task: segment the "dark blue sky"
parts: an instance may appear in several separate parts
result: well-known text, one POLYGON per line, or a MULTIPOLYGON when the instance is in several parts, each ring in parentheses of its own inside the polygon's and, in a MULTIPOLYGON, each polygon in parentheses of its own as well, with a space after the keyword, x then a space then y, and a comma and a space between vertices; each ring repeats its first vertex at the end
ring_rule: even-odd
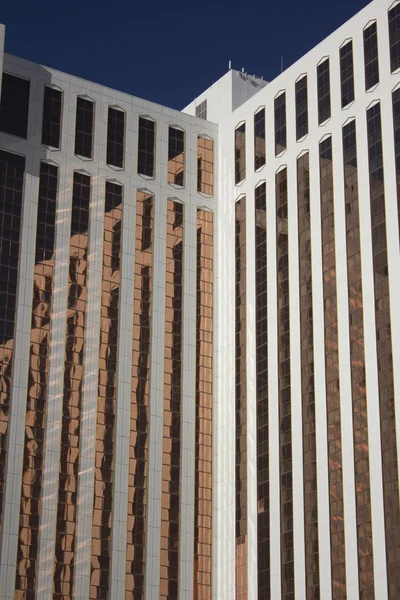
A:
POLYGON ((309 0, 278 2, 254 0, 196 0, 124 0, 107 2, 100 0, 2 0, 0 7, 0 21, 6 24, 6 51, 31 60, 174 108, 181 109, 221 76, 228 69, 228 61, 232 59, 232 66, 271 80, 280 72, 280 58, 283 54, 286 68, 368 3, 364 0, 336 0, 332 2, 309 0))

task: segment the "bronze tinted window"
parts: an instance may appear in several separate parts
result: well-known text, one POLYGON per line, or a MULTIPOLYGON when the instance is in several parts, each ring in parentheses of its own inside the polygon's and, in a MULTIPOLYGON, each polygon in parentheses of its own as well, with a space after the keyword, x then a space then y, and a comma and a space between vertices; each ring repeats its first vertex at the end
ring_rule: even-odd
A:
POLYGON ((296 104, 296 139, 297 141, 303 137, 308 133, 308 108, 307 85, 307 75, 306 75, 296 82, 295 88, 296 104))
POLYGON ((45 86, 44 91, 43 116, 42 125, 42 144, 55 148, 60 148, 61 123, 62 103, 62 92, 60 90, 45 86))
POLYGON ((138 157, 138 173, 150 177, 154 177, 155 167, 155 133, 156 123, 152 120, 143 117, 139 117, 138 157))
POLYGON ((286 149, 287 140, 286 139, 286 93, 284 92, 275 99, 274 104, 275 130, 275 156, 279 155, 282 151, 286 149))
POLYGON ((197 146, 197 191, 207 195, 213 195, 213 185, 214 147, 213 140, 199 136, 198 135, 197 146))
POLYGON ((244 122, 242 125, 235 129, 235 184, 237 184, 244 180, 246 176, 246 125, 244 122))
POLYGON ((330 80, 330 63, 329 58, 317 66, 317 78, 318 100, 318 123, 321 124, 331 117, 330 80))
POLYGON ((340 48, 340 65, 341 87, 341 102, 342 108, 351 103, 354 99, 354 80, 353 57, 353 42, 350 41, 340 48))
POLYGON ((123 168, 124 164, 124 149, 125 127, 125 111, 120 110, 109 107, 108 110, 107 144, 107 164, 116 167, 123 168))
POLYGON ((202 119, 207 120, 207 99, 206 99, 197 106, 196 105, 195 116, 202 119))
POLYGON ((94 114, 94 102, 85 98, 77 97, 76 116, 75 143, 75 154, 87 158, 92 158, 93 136, 94 114))
POLYGON ((392 93, 393 111, 393 124, 394 132, 395 152, 396 170, 397 192, 398 216, 399 238, 400 236, 400 88, 399 88, 392 93))
POLYGON ((265 131, 265 107, 257 112, 254 116, 254 143, 255 165, 254 164, 255 171, 265 165, 266 160, 265 131))
POLYGON ((377 33, 377 25, 375 21, 363 31, 364 45, 364 53, 365 75, 365 90, 367 91, 379 82, 378 46, 377 33))
POLYGON ((391 63, 391 72, 396 71, 400 66, 400 2, 390 10, 388 14, 389 24, 390 57, 391 63))
POLYGON ((30 81, 7 73, 3 73, 0 108, 0 131, 26 139, 27 135, 30 83, 30 81))
POLYGON ((270 524, 269 471, 269 438, 268 434, 269 422, 268 391, 268 350, 267 333, 268 329, 267 318, 267 259, 266 184, 263 183, 255 188, 254 206, 255 216, 255 270, 256 292, 256 389, 257 411, 257 542, 258 568, 258 599, 270 598, 270 524))
POLYGON ((185 153, 185 131, 173 127, 169 127, 168 148, 168 182, 180 186, 184 186, 184 175, 185 153))

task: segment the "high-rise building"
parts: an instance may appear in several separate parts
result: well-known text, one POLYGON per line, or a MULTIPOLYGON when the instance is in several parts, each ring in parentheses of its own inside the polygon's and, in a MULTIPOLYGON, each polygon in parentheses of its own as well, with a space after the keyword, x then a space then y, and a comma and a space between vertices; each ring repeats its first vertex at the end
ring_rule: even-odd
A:
POLYGON ((400 25, 400 2, 376 0, 271 82, 233 69, 180 112, 3 53, 5 27, 0 27, 0 596, 1 600, 400 600, 400 310, 400 25))

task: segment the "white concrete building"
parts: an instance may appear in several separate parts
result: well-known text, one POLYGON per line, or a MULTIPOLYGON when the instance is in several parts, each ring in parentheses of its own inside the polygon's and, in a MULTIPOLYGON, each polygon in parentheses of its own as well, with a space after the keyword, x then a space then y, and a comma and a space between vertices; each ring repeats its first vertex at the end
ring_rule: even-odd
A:
POLYGON ((398 600, 400 596, 400 504, 399 500, 400 382, 400 247, 400 2, 376 0, 271 82, 232 69, 180 113, 4 53, 4 28, 0 28, 0 219, 1 235, 0 270, 0 597, 6 599, 246 600, 355 599, 398 600))

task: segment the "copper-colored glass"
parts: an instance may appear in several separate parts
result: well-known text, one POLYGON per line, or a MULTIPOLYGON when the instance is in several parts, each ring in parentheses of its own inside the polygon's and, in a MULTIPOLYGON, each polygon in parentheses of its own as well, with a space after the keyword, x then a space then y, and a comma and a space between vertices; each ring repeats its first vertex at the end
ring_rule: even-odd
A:
POLYGON ((163 421, 164 425, 163 440, 162 487, 161 505, 162 509, 161 523, 160 600, 178 600, 179 558, 180 554, 179 541, 180 465, 181 441, 182 365, 182 352, 183 348, 182 337, 183 279, 183 205, 168 199, 167 206, 166 274, 164 389, 163 421))
POLYGON ((329 491, 330 497, 330 519, 332 578, 332 599, 346 599, 345 545, 343 499, 342 464, 340 397, 339 374, 338 335, 335 245, 333 179, 332 146, 331 138, 327 138, 319 145, 320 159, 320 188, 322 239, 323 286, 324 304, 325 356, 326 380, 326 393, 328 428, 329 491))
POLYGON ((269 440, 268 431, 269 423, 268 390, 268 352, 267 333, 268 329, 267 318, 267 265, 266 202, 266 186, 265 182, 255 189, 255 266, 256 288, 256 385, 257 407, 257 546, 258 568, 258 598, 270 598, 270 524, 269 471, 269 440))
POLYGON ((40 168, 39 196, 38 201, 34 276, 29 361, 28 388, 26 410, 23 470, 21 493, 20 522, 18 544, 15 590, 27 594, 36 592, 37 565, 43 467, 44 441, 48 395, 50 340, 50 327, 52 312, 56 210, 58 177, 58 167, 42 162, 40 168))
POLYGON ((24 157, 0 150, 0 305, 0 540, 2 530, 4 494, 6 471, 7 450, 9 418, 12 388, 14 337, 16 310, 17 289, 22 205, 25 164, 24 157))
POLYGON ((380 414, 383 482, 388 586, 388 599, 394 600, 399 598, 400 582, 400 516, 397 448, 395 413, 390 306, 387 247, 382 135, 380 103, 367 110, 370 199, 375 304, 375 315, 380 414))
POLYGON ((360 598, 374 598, 373 552, 370 489, 369 447, 365 366, 363 315, 363 297, 361 267, 358 178, 357 169, 356 124, 353 120, 343 128, 343 149, 345 188, 348 292, 350 331, 350 352, 352 387, 355 475, 357 528, 360 598))
POLYGON ((394 135, 395 149, 396 171, 397 195, 398 218, 399 238, 400 240, 400 87, 392 93, 393 113, 393 123, 394 135))
POLYGON ((235 204, 235 376, 236 380, 235 397, 236 409, 235 413, 236 441, 235 459, 236 470, 236 600, 247 600, 248 596, 247 566, 248 558, 247 517, 247 390, 246 345, 246 197, 242 196, 235 204))
POLYGON ((197 141, 197 191, 204 194, 212 196, 213 194, 214 178, 214 143, 211 139, 200 136, 198 136, 197 141))
POLYGON ((168 182, 176 185, 183 186, 184 184, 185 156, 185 131, 173 127, 169 127, 168 150, 168 182))
POLYGON ((195 510, 194 533, 194 585, 193 600, 211 600, 212 496, 212 430, 213 388, 213 213, 203 210, 197 210, 197 267, 196 274, 197 278, 196 327, 196 428, 195 451, 195 510))
POLYGON ((254 167, 255 171, 265 165, 266 159, 265 120, 265 108, 263 108, 254 115, 254 167))
POLYGON ((288 245, 288 213, 287 190, 287 169, 285 168, 276 174, 276 220, 277 250, 277 290, 278 312, 278 368, 280 440, 280 497, 281 537, 281 578, 282 600, 294 600, 294 570, 293 547, 293 485, 292 462, 291 395, 290 344, 289 282, 288 245))
POLYGON ((136 235, 135 240, 134 305, 131 398, 130 439, 128 496, 127 541, 125 600, 143 600, 145 588, 145 559, 146 537, 148 458, 149 400, 151 335, 152 323, 152 291, 153 237, 154 199, 152 195, 138 191, 136 203, 136 235))
POLYGON ((244 180, 246 176, 246 124, 244 123, 235 129, 235 184, 237 184, 244 180))
POLYGON ((94 491, 90 591, 89 600, 95 600, 109 597, 111 561, 111 531, 113 500, 116 401, 117 389, 117 372, 121 267, 121 239, 123 204, 123 189, 121 185, 106 182, 105 191, 105 200, 101 310, 99 357, 97 418, 96 437, 94 491))
POLYGON ((89 224, 89 210, 91 177, 74 171, 70 240, 68 294, 66 329, 63 402, 59 476, 58 503, 56 529, 55 563, 53 592, 53 600, 73 600, 73 591, 74 557, 76 537, 76 516, 81 414, 83 375, 83 363, 86 319, 89 224))
POLYGON ((301 353, 301 382, 303 433, 303 461, 304 495, 305 544, 306 588, 306 600, 319 600, 319 565, 318 532, 317 476, 316 453, 315 409, 314 357, 313 346, 314 331, 312 301, 313 296, 311 254, 310 201, 309 168, 309 153, 300 157, 297 161, 298 238, 299 250, 300 317, 301 353))

